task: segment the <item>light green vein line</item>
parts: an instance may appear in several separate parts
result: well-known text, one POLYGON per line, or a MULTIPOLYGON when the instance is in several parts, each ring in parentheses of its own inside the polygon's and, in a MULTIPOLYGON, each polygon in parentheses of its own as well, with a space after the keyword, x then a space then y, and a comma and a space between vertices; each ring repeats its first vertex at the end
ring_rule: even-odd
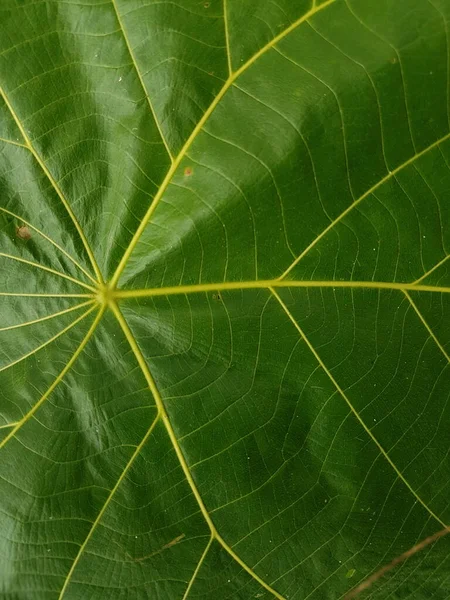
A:
POLYGON ((135 460, 142 450, 143 447, 151 435, 153 430, 159 419, 159 413, 157 415, 140 443, 136 448, 121 474, 97 516, 90 529, 74 560, 70 569, 66 577, 59 596, 58 600, 62 599, 67 589, 74 572, 81 557, 95 530, 102 518, 116 492, 135 460))
POLYGON ((6 424, 0 426, 0 429, 4 429, 13 427, 17 425, 18 423, 19 422, 15 422, 6 424))
POLYGON ((277 300, 285 313, 290 320, 321 367, 343 399, 344 399, 351 411, 367 434, 378 448, 381 454, 391 467, 399 478, 409 490, 416 499, 434 519, 444 527, 448 527, 433 511, 417 493, 412 487, 392 460, 388 454, 361 417, 349 399, 332 374, 328 369, 315 349, 283 301, 274 288, 271 288, 271 292, 277 300))
POLYGON ((215 538, 211 535, 209 540, 203 552, 195 569, 184 594, 182 600, 187 600, 188 596, 200 569, 204 561, 212 543, 215 538))
POLYGON ((45 347, 49 345, 57 339, 63 335, 77 324, 87 316, 95 307, 95 305, 88 310, 79 317, 72 322, 67 326, 45 342, 26 354, 15 360, 0 368, 0 372, 4 371, 24 360, 37 353, 45 347))
POLYGON ((229 74, 229 77, 231 77, 233 73, 230 44, 229 27, 228 21, 227 0, 223 0, 223 8, 224 28, 226 47, 227 58, 229 74))
POLYGON ((13 297, 36 298, 89 298, 94 299, 95 296, 92 294, 63 294, 41 293, 32 293, 10 292, 0 292, 0 297, 13 297))
POLYGON ((441 260, 433 267, 425 273, 418 279, 414 282, 414 286, 418 284, 422 281, 446 262, 450 257, 450 255, 447 255, 441 260))
POLYGON ((307 247, 291 264, 282 274, 279 278, 280 280, 285 278, 295 267, 326 234, 331 230, 343 219, 359 204, 366 198, 381 186, 399 173, 403 169, 428 152, 450 138, 450 133, 448 133, 418 153, 417 153, 390 172, 353 202, 335 219, 310 243, 307 247))
POLYGON ((22 135, 27 147, 30 151, 46 176, 63 204, 73 223, 84 246, 99 283, 104 282, 101 273, 87 239, 70 205, 64 196, 53 177, 40 156, 34 148, 29 137, 19 119, 3 89, 0 86, 0 94, 3 98, 14 120, 22 135))
POLYGON ((17 261, 47 272, 57 276, 61 277, 89 290, 94 293, 96 292, 96 288, 82 282, 77 279, 53 269, 25 259, 4 253, 0 252, 0 256, 8 259, 17 261))
POLYGON ((63 248, 43 232, 24 219, 20 216, 0 206, 0 211, 4 212, 15 218, 19 221, 35 231, 60 251, 78 268, 96 285, 97 282, 93 276, 85 269, 63 248))
POLYGON ((245 63, 229 77, 195 127, 179 153, 174 160, 151 203, 144 217, 140 223, 135 233, 123 255, 121 260, 111 280, 110 285, 111 289, 115 288, 131 254, 171 181, 173 176, 192 144, 215 109, 228 90, 237 79, 242 74, 256 61, 276 44, 312 16, 337 1, 335 0, 328 0, 320 6, 311 9, 273 39, 256 53, 245 63))
POLYGON ((0 136, 0 141, 6 143, 10 144, 24 148, 28 149, 26 145, 18 142, 1 137, 0 136))
POLYGON ((411 297, 406 290, 402 290, 414 310, 430 336, 449 363, 450 363, 450 357, 444 348, 435 335, 423 316, 414 302, 411 297))
POLYGON ((142 88, 147 101, 155 124, 171 161, 173 162, 173 157, 158 120, 145 85, 144 81, 139 68, 130 43, 118 9, 116 0, 111 0, 119 26, 121 30, 126 46, 142 88))
POLYGON ((243 281, 190 285, 132 290, 117 290, 113 292, 113 296, 117 299, 162 296, 169 295, 198 293, 233 290, 278 288, 290 288, 294 287, 303 288, 333 288, 368 289, 404 290, 445 293, 450 293, 450 287, 444 287, 406 283, 383 282, 367 281, 306 281, 284 280, 259 280, 255 281, 243 281))
POLYGON ((5 327, 0 328, 0 332, 12 330, 46 321, 71 312, 79 309, 93 303, 94 301, 93 299, 86 302, 81 303, 71 307, 49 315, 29 321, 5 327))
MULTIPOLYGON (((12 430, 0 443, 0 450, 13 437, 15 436, 17 432, 35 413, 62 380, 83 350, 96 328, 104 311, 104 307, 101 307, 96 317, 84 338, 66 365, 40 399, 24 417, 14 426, 12 430)), ((94 310, 95 306, 70 325, 73 326, 87 315, 94 310)))
POLYGON ((133 334, 121 312, 116 304, 113 301, 110 305, 125 335, 153 395, 159 414, 164 425, 186 479, 196 500, 204 519, 210 528, 211 534, 244 570, 260 584, 265 589, 275 596, 279 600, 285 600, 280 594, 273 589, 246 564, 232 549, 225 541, 218 532, 208 512, 198 489, 196 485, 171 424, 161 396, 143 355, 133 334))

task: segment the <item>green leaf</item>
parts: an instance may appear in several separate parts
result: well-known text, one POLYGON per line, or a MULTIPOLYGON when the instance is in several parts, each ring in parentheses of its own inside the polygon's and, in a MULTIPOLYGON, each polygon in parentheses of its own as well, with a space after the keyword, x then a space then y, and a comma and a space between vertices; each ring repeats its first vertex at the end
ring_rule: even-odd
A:
MULTIPOLYGON (((448 443, 450 372, 450 224, 449 0, 193 0, 2 0, 0 7, 0 594, 4 600, 162 600, 337 599, 378 569, 450 523, 450 462, 448 443)), ((449 539, 442 537, 372 585, 365 598, 449 598, 449 539)))

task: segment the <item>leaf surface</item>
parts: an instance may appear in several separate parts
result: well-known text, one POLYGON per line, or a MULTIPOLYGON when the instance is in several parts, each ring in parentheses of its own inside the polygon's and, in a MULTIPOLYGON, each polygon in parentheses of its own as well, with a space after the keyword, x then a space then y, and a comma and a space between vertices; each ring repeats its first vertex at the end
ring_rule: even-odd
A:
MULTIPOLYGON (((448 437, 450 374, 450 233, 449 0, 295 0, 71 1, 3 0, 0 7, 0 440, 0 596, 6 600, 159 600, 338 599, 369 575, 450 522, 448 437)), ((444 537, 392 571, 365 594, 375 599, 448 597, 448 539, 444 537)))

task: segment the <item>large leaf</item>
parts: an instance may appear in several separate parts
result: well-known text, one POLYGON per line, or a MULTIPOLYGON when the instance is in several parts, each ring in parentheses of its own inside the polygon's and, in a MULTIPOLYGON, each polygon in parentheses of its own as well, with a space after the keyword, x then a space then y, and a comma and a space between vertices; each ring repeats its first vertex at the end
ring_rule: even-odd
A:
MULTIPOLYGON (((449 392, 450 314, 450 248, 449 0, 217 0, 2 0, 0 7, 1 364, 0 369, 0 597, 6 600, 162 600, 337 599, 382 565, 450 522, 449 392)), ((449 542, 444 537, 370 588, 370 598, 449 598, 449 542)))

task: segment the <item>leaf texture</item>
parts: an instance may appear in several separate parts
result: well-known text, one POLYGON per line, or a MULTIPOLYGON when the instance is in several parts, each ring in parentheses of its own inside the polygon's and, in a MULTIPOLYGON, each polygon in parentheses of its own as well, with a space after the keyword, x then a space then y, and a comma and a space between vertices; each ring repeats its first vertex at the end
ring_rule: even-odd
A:
MULTIPOLYGON (((108 0, 2 0, 0 14, 0 596, 6 600, 304 600, 339 599, 369 575, 450 522, 448 440, 450 373, 450 224, 449 0, 108 0)), ((445 536, 396 568, 364 594, 375 600, 449 598, 449 541, 445 536)))

